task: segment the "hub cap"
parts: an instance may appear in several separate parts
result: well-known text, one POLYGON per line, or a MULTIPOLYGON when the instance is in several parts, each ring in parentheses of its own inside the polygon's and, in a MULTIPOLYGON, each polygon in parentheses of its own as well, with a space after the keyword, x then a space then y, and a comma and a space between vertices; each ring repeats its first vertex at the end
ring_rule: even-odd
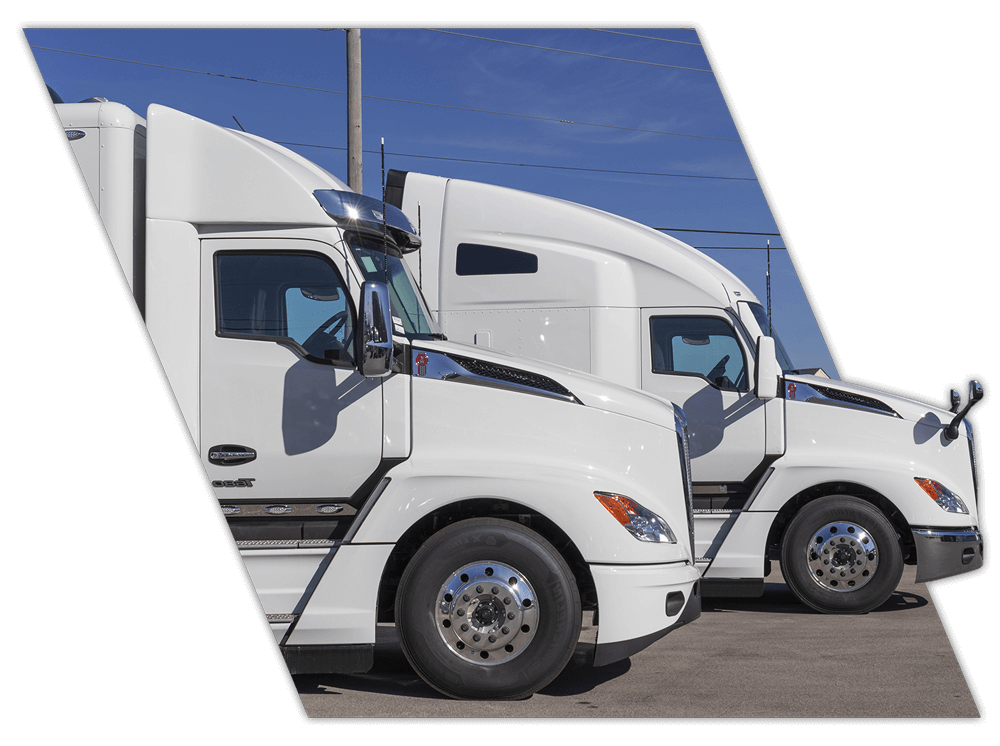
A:
POLYGON ((520 654, 530 643, 536 632, 539 613, 535 593, 525 577, 511 567, 499 562, 482 562, 468 565, 457 570, 442 586, 438 598, 435 622, 441 638, 452 652, 467 661, 482 665, 494 665, 508 661, 520 654))
POLYGON ((871 580, 877 569, 879 558, 878 549, 871 535, 862 527, 849 522, 836 522, 822 527, 812 537, 806 549, 806 559, 812 578, 822 587, 837 592, 850 592, 859 589, 871 580))

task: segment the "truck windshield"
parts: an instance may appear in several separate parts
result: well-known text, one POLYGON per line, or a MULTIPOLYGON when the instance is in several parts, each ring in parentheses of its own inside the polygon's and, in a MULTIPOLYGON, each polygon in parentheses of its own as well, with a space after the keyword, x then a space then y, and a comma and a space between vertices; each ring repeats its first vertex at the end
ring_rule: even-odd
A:
POLYGON ((763 335, 772 337, 775 341, 775 345, 777 360, 783 371, 788 372, 794 371, 795 368, 776 331, 772 326, 765 310, 760 304, 752 303, 747 304, 763 335))
POLYGON ((439 334, 439 329, 431 317, 421 293, 409 272, 408 268, 396 246, 390 242, 384 245, 382 238, 358 233, 346 233, 346 241, 353 253, 366 281, 386 282, 388 286, 395 335, 401 333, 409 339, 431 339, 432 335, 439 334))

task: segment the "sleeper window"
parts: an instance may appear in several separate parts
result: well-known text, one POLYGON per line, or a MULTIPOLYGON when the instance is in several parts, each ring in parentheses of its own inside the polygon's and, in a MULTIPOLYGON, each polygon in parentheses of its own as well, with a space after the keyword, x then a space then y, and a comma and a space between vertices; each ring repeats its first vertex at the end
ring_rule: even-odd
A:
POLYGON ((526 274, 538 273, 538 256, 532 253, 485 245, 463 243, 458 245, 456 253, 456 274, 460 276, 526 274))

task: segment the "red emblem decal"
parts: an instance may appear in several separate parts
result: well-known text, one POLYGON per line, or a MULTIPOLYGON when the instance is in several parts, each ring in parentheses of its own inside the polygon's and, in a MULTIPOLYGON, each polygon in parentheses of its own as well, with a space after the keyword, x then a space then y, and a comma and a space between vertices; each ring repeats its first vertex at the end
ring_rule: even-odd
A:
POLYGON ((789 399, 795 399, 797 387, 795 383, 790 383, 787 388, 789 399))
POLYGON ((429 356, 425 353, 421 352, 416 356, 417 374, 419 376, 425 376, 427 371, 427 365, 429 361, 429 356))

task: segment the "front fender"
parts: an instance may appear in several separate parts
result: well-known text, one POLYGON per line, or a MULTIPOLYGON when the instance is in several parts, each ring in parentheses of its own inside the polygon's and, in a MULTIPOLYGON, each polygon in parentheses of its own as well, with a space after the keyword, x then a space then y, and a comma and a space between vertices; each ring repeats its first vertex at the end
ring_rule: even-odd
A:
POLYGON ((478 499, 510 501, 546 517, 564 531, 588 563, 624 564, 647 564, 691 561, 686 524, 670 525, 678 540, 675 544, 661 544, 639 541, 620 525, 593 495, 594 491, 605 489, 596 481, 580 478, 569 479, 557 472, 533 471, 530 477, 511 474, 442 476, 438 473, 422 473, 417 465, 410 460, 389 473, 390 481, 362 521, 351 541, 355 544, 374 543, 396 543, 407 530, 426 516, 460 502, 478 499))
MULTIPOLYGON (((922 469, 914 463, 888 463, 878 467, 867 467, 832 465, 788 466, 776 469, 748 509, 753 512, 778 512, 797 495, 819 485, 830 484, 854 484, 881 495, 897 509, 909 526, 967 527, 976 523, 974 499, 965 499, 971 514, 949 513, 939 507, 914 481, 914 477, 933 475, 936 470, 930 468, 922 469)), ((948 478, 931 476, 940 480, 948 487, 948 478)))

